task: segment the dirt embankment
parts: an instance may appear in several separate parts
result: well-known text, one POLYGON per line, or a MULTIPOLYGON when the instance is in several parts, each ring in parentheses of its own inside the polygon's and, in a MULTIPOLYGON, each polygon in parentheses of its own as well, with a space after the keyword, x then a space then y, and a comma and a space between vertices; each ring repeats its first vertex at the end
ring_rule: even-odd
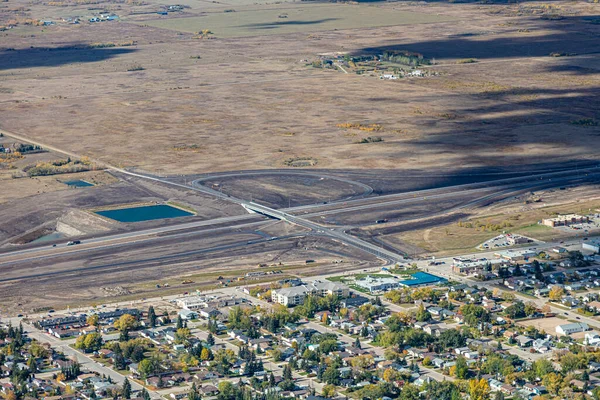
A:
POLYGON ((115 228, 118 223, 116 222, 112 222, 104 218, 102 218, 92 213, 79 210, 71 210, 58 220, 56 226, 56 231, 68 237, 102 233, 107 232, 115 228))

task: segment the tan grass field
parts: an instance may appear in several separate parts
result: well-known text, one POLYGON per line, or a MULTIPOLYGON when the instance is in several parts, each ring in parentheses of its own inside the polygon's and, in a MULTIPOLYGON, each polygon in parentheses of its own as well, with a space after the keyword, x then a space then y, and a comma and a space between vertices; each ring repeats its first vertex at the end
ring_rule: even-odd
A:
POLYGON ((529 326, 533 326, 539 330, 542 330, 551 335, 556 335, 555 327, 559 325, 569 323, 565 320, 560 318, 554 317, 549 318, 536 319, 518 322, 517 324, 525 327, 529 326))
MULTIPOLYGON (((600 105, 594 93, 600 82, 597 68, 586 54, 600 48, 595 34, 600 28, 583 20, 592 11, 583 3, 570 6, 575 14, 560 22, 527 15, 515 16, 518 6, 475 6, 460 4, 409 5, 400 3, 360 6, 324 4, 280 5, 269 12, 271 5, 253 6, 256 12, 239 11, 214 15, 259 15, 267 19, 286 6, 317 16, 318 10, 343 9, 338 21, 345 23, 340 29, 314 32, 314 26, 295 33, 253 36, 241 31, 236 38, 199 39, 192 34, 150 27, 157 14, 138 14, 158 9, 159 3, 137 6, 102 4, 123 18, 118 22, 70 25, 58 20, 67 15, 94 16, 94 7, 67 7, 31 6, 28 16, 57 20, 56 25, 44 27, 18 26, 2 34, 15 51, 0 51, 4 61, 0 73, 3 100, 0 106, 0 127, 108 163, 155 172, 177 174, 246 169, 282 168, 294 157, 312 157, 316 168, 456 170, 593 159, 599 155, 590 144, 598 143, 598 127, 577 126, 570 122, 594 117, 600 105), (441 73, 436 77, 390 81, 307 66, 318 54, 336 52, 375 54, 385 47, 417 51, 437 61, 431 68, 441 73), (335 125, 344 123, 381 124, 382 142, 365 145, 354 144, 358 139, 335 125), (72 45, 135 42, 134 46, 71 50, 72 45), (572 51, 573 57, 549 57, 550 51, 572 51), (456 60, 472 56, 480 62, 456 65, 456 60), (180 145, 197 147, 196 151, 176 151, 180 145), (384 22, 398 25, 368 29, 384 22), (570 37, 581 28, 575 41, 570 37), (447 22, 415 23, 426 20, 447 22), (143 70, 127 71, 137 66, 143 70)), ((188 18, 216 18, 212 14, 200 17, 198 13, 213 10, 215 4, 171 14, 160 22, 185 32, 188 18)))
POLYGON ((399 240, 412 244, 432 253, 441 254, 457 254, 477 251, 476 246, 500 234, 504 231, 508 233, 518 233, 538 240, 549 241, 576 236, 577 232, 570 232, 551 228, 538 223, 543 219, 552 217, 557 214, 580 213, 588 213, 600 207, 600 200, 591 200, 574 203, 565 198, 564 203, 550 206, 540 205, 536 208, 516 209, 514 204, 511 205, 512 209, 496 214, 482 215, 469 218, 464 222, 470 222, 474 225, 478 222, 495 225, 507 222, 512 225, 503 230, 497 231, 484 230, 475 228, 462 227, 455 223, 437 226, 433 228, 417 230, 389 236, 385 240, 393 243, 399 240))
POLYGON ((139 23, 155 27, 192 33, 196 33, 204 29, 208 29, 218 38, 228 38, 299 33, 308 34, 323 31, 370 28, 388 26, 409 25, 450 21, 454 18, 439 15, 393 10, 384 7, 345 4, 304 4, 298 5, 284 4, 270 7, 245 7, 226 12, 215 11, 198 16, 178 18, 163 18, 152 20, 145 20, 139 23))

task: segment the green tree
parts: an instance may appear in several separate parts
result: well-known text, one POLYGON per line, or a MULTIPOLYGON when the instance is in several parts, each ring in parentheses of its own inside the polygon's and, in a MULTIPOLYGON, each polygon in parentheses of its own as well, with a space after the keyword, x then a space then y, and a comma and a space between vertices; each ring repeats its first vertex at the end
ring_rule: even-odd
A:
POLYGON ((284 367, 282 376, 284 380, 291 380, 293 379, 291 366, 288 364, 287 363, 284 367))
POLYGON ((510 317, 514 319, 517 318, 522 318, 526 316, 524 303, 521 301, 515 301, 514 304, 505 309, 505 313, 510 317))
POLYGON ((455 377, 459 379, 465 379, 467 378, 469 369, 468 370, 468 365, 465 358, 461 356, 459 356, 456 361, 455 368, 455 377))
POLYGON ((419 388, 412 384, 407 384, 402 387, 402 390, 399 397, 400 400, 418 400, 420 399, 419 392, 420 392, 419 388))
POLYGON ((552 362, 549 360, 545 359, 541 359, 537 361, 535 361, 532 365, 532 369, 535 373, 536 377, 538 377, 541 379, 551 372, 554 372, 554 368, 552 362))
POLYGON ((125 379, 122 388, 122 395, 123 399, 130 399, 131 397, 131 385, 128 379, 126 377, 125 379))
POLYGON ((114 355, 113 356, 113 360, 114 368, 118 370, 124 370, 126 366, 126 362, 121 349, 120 345, 115 345, 113 351, 114 355))
POLYGON ((592 396, 594 400, 600 400, 600 386, 596 386, 592 391, 592 396))
POLYGON ((340 376, 338 369, 334 365, 330 365, 325 371, 323 374, 323 381, 327 383, 328 384, 337 385, 339 384, 340 376))
POLYGON ((269 376, 269 387, 275 387, 276 383, 275 378, 273 372, 271 372, 269 376))
POLYGON ((189 328, 178 328, 175 334, 175 342, 179 344, 183 344, 187 346, 189 344, 189 340, 191 336, 191 333, 189 328))
POLYGON ((155 364, 149 359, 145 359, 141 361, 140 361, 138 365, 138 370, 143 379, 147 378, 153 374, 155 370, 155 364))
POLYGON ((201 400, 201 397, 197 388, 195 382, 194 382, 189 392, 188 393, 188 400, 201 400))
POLYGON ((431 315, 425 308, 423 304, 424 303, 421 303, 416 313, 416 317, 417 321, 424 322, 431 320, 432 316, 431 315))
POLYGON ((29 357, 27 361, 27 366, 29 370, 30 373, 36 373, 37 371, 37 363, 34 357, 29 357))
POLYGON ((76 348, 84 351, 85 352, 89 352, 96 351, 100 349, 102 345, 102 335, 99 333, 94 332, 77 337, 75 344, 76 348))
POLYGON ((148 310, 148 317, 151 328, 156 326, 157 318, 155 311, 153 306, 150 306, 148 310))
POLYGON ((529 303, 525 304, 524 311, 527 316, 531 316, 537 312, 537 308, 536 305, 532 302, 527 302, 529 303))

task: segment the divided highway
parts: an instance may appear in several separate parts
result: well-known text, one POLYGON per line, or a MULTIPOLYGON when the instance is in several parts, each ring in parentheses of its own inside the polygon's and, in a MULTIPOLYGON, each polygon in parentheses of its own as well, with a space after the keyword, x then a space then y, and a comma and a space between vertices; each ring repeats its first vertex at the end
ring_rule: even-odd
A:
MULTIPOLYGON (((479 205, 499 197, 528 190, 565 185, 581 179, 600 180, 599 168, 590 168, 585 170, 562 171, 494 181, 415 191, 381 196, 338 201, 325 204, 315 204, 278 210, 253 202, 242 200, 204 186, 197 180, 188 185, 174 182, 167 179, 116 169, 116 172, 200 192, 222 200, 237 204, 249 211, 295 224, 309 230, 310 234, 327 237, 343 244, 354 247, 373 255, 389 263, 394 263, 403 259, 402 255, 343 232, 347 227, 331 229, 309 219, 318 216, 358 212, 419 203, 426 200, 437 200, 472 195, 471 199, 451 209, 439 212, 447 213, 479 205)), ((83 240, 82 244, 74 247, 59 244, 55 247, 48 245, 16 250, 0 251, 0 265, 12 262, 45 257, 68 253, 89 251, 105 247, 114 247, 117 252, 119 246, 135 242, 141 245, 146 241, 148 245, 161 239, 161 235, 180 235, 183 239, 187 234, 185 230, 207 231, 226 228, 258 226, 268 223, 268 220, 256 221, 258 214, 242 214, 240 215, 203 221, 189 222, 144 230, 98 237, 83 240)))

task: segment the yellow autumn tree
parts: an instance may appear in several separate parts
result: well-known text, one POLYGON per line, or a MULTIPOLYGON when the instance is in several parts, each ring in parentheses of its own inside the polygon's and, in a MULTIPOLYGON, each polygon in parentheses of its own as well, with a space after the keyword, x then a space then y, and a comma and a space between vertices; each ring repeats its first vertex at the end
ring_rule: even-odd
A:
POLYGON ((397 371, 392 368, 388 368, 384 371, 383 375, 383 379, 387 382, 391 382, 395 381, 399 379, 399 375, 398 371, 397 371))
POLYGON ((116 322, 115 320, 114 326, 117 330, 122 331, 129 331, 137 327, 137 319, 133 316, 129 314, 123 314, 116 322))
POLYGON ((211 354, 210 350, 206 348, 203 348, 200 357, 202 361, 205 361, 210 360, 211 354))
POLYGON ((468 389, 470 397, 470 400, 489 400, 490 387, 487 381, 483 378, 479 380, 475 379, 470 380, 468 389))
POLYGON ((549 296, 550 300, 555 301, 560 300, 564 295, 564 291, 561 287, 555 286, 553 286, 550 291, 549 294, 549 296))

